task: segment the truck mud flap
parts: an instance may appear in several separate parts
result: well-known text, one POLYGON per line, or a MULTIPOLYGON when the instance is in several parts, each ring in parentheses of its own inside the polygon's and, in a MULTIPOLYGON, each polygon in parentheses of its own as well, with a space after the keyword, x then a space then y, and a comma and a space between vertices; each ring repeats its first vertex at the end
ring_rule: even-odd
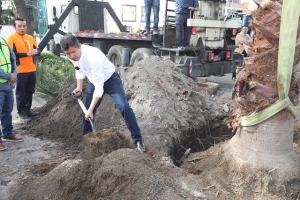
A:
POLYGON ((235 72, 236 68, 235 63, 234 61, 223 61, 219 62, 205 63, 203 64, 204 76, 209 76, 213 75, 218 76, 223 76, 224 74, 231 73, 235 72))

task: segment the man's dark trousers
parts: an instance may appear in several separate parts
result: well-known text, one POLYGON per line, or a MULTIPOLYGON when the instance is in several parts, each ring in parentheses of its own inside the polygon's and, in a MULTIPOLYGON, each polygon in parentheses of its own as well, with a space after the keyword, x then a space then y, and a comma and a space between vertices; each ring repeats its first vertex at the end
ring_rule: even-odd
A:
POLYGON ((18 73, 17 77, 16 96, 16 100, 18 113, 31 109, 33 95, 35 91, 36 79, 36 72, 30 72, 28 73, 18 73))

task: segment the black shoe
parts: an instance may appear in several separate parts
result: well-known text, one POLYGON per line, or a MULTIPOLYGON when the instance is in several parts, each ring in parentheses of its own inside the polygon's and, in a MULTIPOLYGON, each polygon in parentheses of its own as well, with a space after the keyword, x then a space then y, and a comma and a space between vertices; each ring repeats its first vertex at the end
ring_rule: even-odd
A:
POLYGON ((137 149, 143 153, 146 151, 145 145, 143 141, 141 140, 137 141, 136 142, 137 149))
POLYGON ((21 111, 19 114, 19 115, 24 122, 25 123, 32 121, 30 120, 32 119, 28 116, 26 111, 21 111))
POLYGON ((26 109, 27 116, 32 117, 30 116, 35 116, 39 114, 39 112, 35 112, 29 109, 27 111, 26 109))

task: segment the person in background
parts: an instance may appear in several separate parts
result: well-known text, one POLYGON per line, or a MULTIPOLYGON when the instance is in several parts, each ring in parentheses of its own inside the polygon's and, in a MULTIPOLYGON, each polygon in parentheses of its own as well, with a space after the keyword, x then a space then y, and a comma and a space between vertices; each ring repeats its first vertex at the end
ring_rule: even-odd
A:
MULTIPOLYGON (((241 32, 236 35, 235 43, 236 44, 234 45, 238 47, 235 49, 235 52, 241 54, 245 57, 248 57, 246 48, 247 49, 251 46, 252 46, 253 41, 252 37, 248 34, 248 28, 247 26, 243 26, 241 30, 241 32)), ((236 80, 236 73, 235 71, 232 75, 232 80, 236 80)))
POLYGON ((236 54, 237 53, 243 54, 244 57, 248 57, 247 53, 245 49, 251 46, 252 46, 253 41, 252 37, 248 34, 248 28, 247 26, 243 26, 240 33, 239 32, 236 36, 235 42, 235 46, 239 46, 235 49, 236 54))
POLYGON ((40 54, 38 50, 38 46, 36 42, 32 36, 26 34, 27 30, 26 21, 22 18, 17 17, 13 21, 13 25, 15 29, 15 32, 7 37, 7 41, 9 45, 15 53, 17 60, 16 62, 18 66, 18 79, 16 89, 16 93, 17 107, 18 113, 25 123, 31 121, 30 117, 39 114, 31 110, 32 102, 33 95, 35 91, 36 79, 36 67, 34 63, 34 57, 40 54))
POLYGON ((7 148, 3 142, 5 141, 10 142, 20 142, 24 139, 16 137, 13 131, 12 118, 12 114, 14 102, 13 90, 15 86, 17 79, 17 71, 16 60, 15 55, 9 46, 4 39, 0 36, 0 118, 1 122, 0 137, 0 151, 6 150, 7 148))
POLYGON ((76 37, 71 34, 67 34, 62 37, 60 44, 63 51, 73 64, 76 71, 77 87, 73 92, 74 97, 79 97, 82 95, 83 81, 86 76, 89 80, 89 84, 86 91, 86 97, 85 106, 87 111, 83 117, 83 135, 92 132, 92 127, 88 120, 89 118, 93 119, 97 109, 100 105, 103 98, 103 95, 107 93, 112 98, 121 114, 125 120, 127 126, 131 134, 132 139, 140 152, 145 152, 145 147, 137 121, 134 113, 127 100, 120 76, 115 71, 115 67, 98 48, 86 45, 80 44, 76 37))
POLYGON ((154 19, 153 34, 158 34, 158 30, 159 16, 160 4, 160 0, 144 0, 145 8, 145 20, 146 24, 145 29, 146 27, 146 33, 144 34, 149 34, 150 32, 150 23, 151 7, 153 7, 154 19))
POLYGON ((190 11, 199 11, 199 7, 198 0, 176 0, 175 10, 176 16, 176 37, 177 45, 178 49, 184 49, 187 45, 188 47, 191 34, 191 27, 187 27, 187 19, 189 19, 191 15, 190 11), (183 32, 183 37, 182 34, 182 30, 183 32))

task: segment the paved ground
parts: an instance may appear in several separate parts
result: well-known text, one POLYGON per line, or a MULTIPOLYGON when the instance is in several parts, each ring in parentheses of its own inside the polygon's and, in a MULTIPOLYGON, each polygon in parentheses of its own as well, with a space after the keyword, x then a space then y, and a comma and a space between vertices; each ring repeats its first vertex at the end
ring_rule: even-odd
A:
POLYGON ((219 84, 219 88, 220 92, 224 92, 229 94, 229 96, 231 92, 233 87, 234 81, 232 79, 232 74, 225 74, 225 75, 220 77, 214 76, 207 77, 207 81, 217 83, 219 84))
MULTIPOLYGON (((24 142, 20 142, 16 143, 7 142, 6 145, 8 149, 5 151, 0 151, 0 159, 1 157, 0 166, 0 200, 9 200, 11 190, 15 189, 20 182, 16 181, 21 181, 27 178, 26 173, 28 170, 26 167, 42 160, 50 158, 58 153, 53 149, 57 144, 50 141, 44 140, 37 138, 32 137, 28 131, 24 130, 25 126, 20 118, 17 113, 16 106, 14 104, 13 119, 13 123, 15 132, 18 136, 22 136, 24 138, 24 142)), ((43 106, 46 102, 44 100, 34 95, 33 108, 43 106)))
MULTIPOLYGON (((33 105, 32 107, 33 109, 39 107, 44 106, 42 105, 46 104, 46 101, 45 100, 41 98, 36 95, 34 95, 33 101, 33 105)), ((23 124, 23 123, 18 114, 17 115, 16 100, 14 103, 14 109, 12 114, 13 116, 13 123, 17 125, 19 124, 23 124)))

